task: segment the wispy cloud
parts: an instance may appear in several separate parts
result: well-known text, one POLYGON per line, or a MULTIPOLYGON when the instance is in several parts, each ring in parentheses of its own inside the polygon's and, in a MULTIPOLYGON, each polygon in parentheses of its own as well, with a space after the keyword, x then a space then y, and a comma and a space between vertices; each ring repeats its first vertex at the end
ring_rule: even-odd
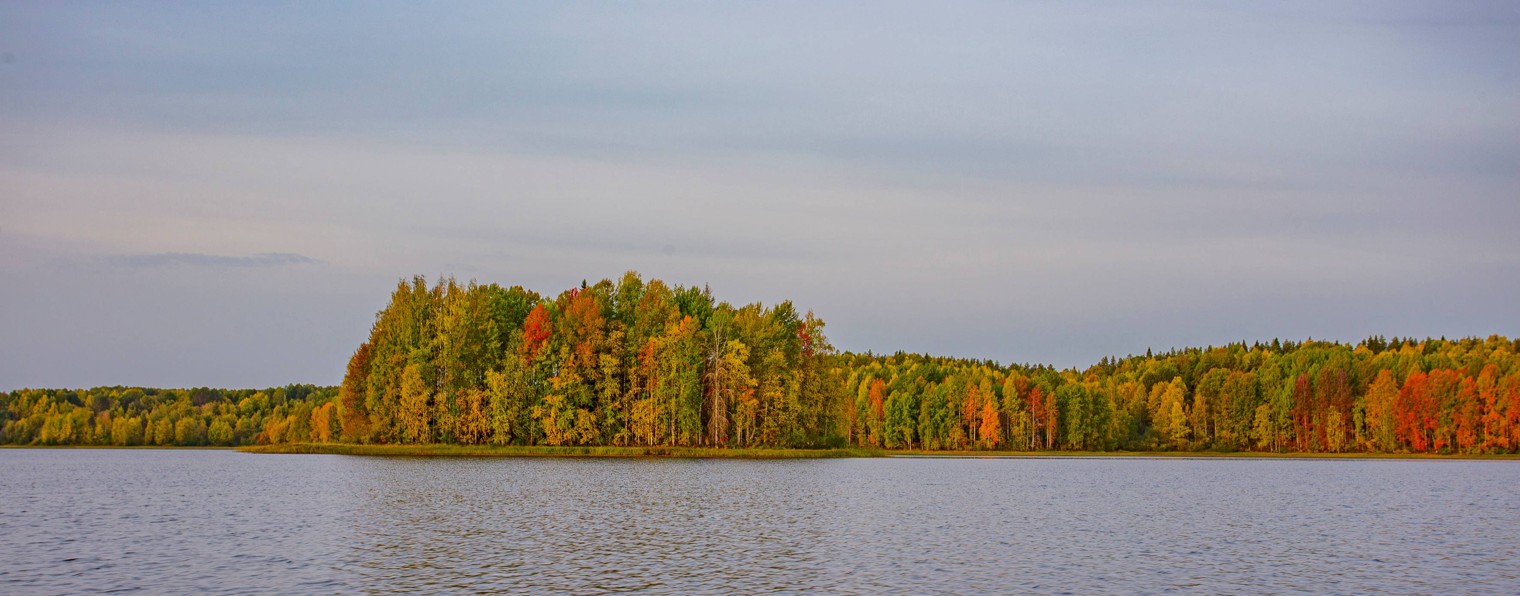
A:
POLYGON ((315 264, 322 263, 318 259, 295 253, 261 253, 244 256, 215 255, 200 253, 188 253, 171 252, 160 253, 121 255, 103 257, 101 261, 113 265, 131 268, 203 267, 214 268, 247 268, 315 264))
POLYGON ((1107 354, 1275 337, 1455 336, 1519 331, 1520 219, 1520 3, 1501 0, 1247 4, 1095 3, 1081 7, 1017 3, 810 2, 805 9, 745 4, 617 3, 589 11, 552 2, 485 3, 439 11, 393 0, 369 0, 361 19, 344 3, 305 3, 292 12, 213 3, 193 11, 167 5, 0 2, 0 97, 0 274, 14 280, 0 296, 0 387, 141 383, 278 385, 297 380, 335 383, 398 276, 447 274, 550 292, 632 269, 679 284, 708 284, 726 301, 793 299, 828 320, 835 346, 1086 365, 1107 354))

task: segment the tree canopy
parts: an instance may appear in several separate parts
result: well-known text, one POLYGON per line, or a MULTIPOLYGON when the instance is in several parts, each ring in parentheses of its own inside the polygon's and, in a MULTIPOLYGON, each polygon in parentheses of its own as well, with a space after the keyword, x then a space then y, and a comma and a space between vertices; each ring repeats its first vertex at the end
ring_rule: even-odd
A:
POLYGON ((827 340, 823 320, 788 303, 735 305, 717 300, 706 287, 670 285, 631 273, 546 296, 524 288, 420 278, 400 281, 365 341, 356 348, 339 387, 292 386, 266 390, 99 388, 88 390, 20 390, 0 395, 0 442, 15 444, 192 445, 311 442, 767 447, 869 446, 894 449, 1113 450, 1245 450, 1279 452, 1393 452, 1494 453, 1520 450, 1520 342, 1501 337, 1423 340, 1373 337, 1354 345, 1320 341, 1237 344, 1105 359, 1082 370, 913 354, 837 353, 827 340))

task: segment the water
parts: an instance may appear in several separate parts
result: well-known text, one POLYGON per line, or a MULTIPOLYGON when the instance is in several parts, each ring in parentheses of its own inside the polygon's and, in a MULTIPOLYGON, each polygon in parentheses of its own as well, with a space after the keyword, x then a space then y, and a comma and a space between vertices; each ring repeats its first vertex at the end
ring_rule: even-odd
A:
POLYGON ((992 592, 1279 592, 1520 593, 1520 462, 1491 461, 1078 459, 882 459, 778 461, 552 459, 392 459, 310 455, 256 455, 222 451, 82 450, 0 450, 0 594, 138 591, 153 593, 322 593, 515 591, 593 593, 633 590, 678 593, 800 591, 857 593, 992 592))

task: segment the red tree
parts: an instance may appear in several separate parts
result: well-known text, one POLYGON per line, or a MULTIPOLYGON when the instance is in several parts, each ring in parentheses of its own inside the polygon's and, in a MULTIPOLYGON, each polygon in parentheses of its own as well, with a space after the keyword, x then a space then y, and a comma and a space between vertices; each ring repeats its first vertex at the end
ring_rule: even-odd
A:
POLYGON ((1460 378, 1455 397, 1455 405, 1453 412, 1455 430, 1456 446, 1463 451, 1471 451, 1477 446, 1480 438, 1479 433, 1482 424, 1481 409, 1481 404, 1477 394, 1477 384, 1472 378, 1464 375, 1460 378))
POLYGON ((552 328, 552 324, 548 311, 543 305, 539 304, 529 313, 525 320, 523 330, 523 339, 521 350, 525 360, 530 361, 537 356, 538 352, 550 336, 552 328))
POLYGON ((1409 375, 1402 387, 1395 405, 1396 433, 1400 442, 1406 445, 1413 451, 1420 452, 1428 450, 1431 442, 1430 431, 1434 430, 1435 421, 1428 393, 1428 377, 1424 372, 1416 371, 1409 375))

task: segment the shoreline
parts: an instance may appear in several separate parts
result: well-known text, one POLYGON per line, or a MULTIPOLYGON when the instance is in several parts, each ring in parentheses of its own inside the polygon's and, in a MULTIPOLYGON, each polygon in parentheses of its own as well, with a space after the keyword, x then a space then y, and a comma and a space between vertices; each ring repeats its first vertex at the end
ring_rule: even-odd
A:
POLYGON ((1520 461, 1520 454, 1450 454, 1343 452, 1339 453, 1174 451, 1120 451, 896 450, 865 448, 806 449, 802 448, 732 448, 657 446, 544 446, 496 445, 296 443, 268 445, 221 446, 0 445, 0 450, 43 449, 48 450, 148 450, 233 451, 255 454, 310 454, 376 457, 462 457, 485 458, 540 457, 599 458, 718 459, 818 459, 863 458, 977 459, 1107 459, 1122 458, 1145 459, 1412 460, 1520 461))
POLYGON ((91 444, 83 445, 40 445, 18 444, 0 444, 0 450, 11 449, 67 450, 71 449, 86 450, 187 450, 210 451, 226 451, 240 449, 236 446, 189 446, 167 445, 95 445, 91 444))
POLYGON ((1520 461, 1520 454, 1423 454, 1401 453, 1311 453, 1139 451, 958 451, 891 450, 862 448, 812 449, 772 448, 728 448, 660 446, 648 447, 588 446, 500 446, 373 444, 299 443, 236 447, 237 451, 260 454, 325 454, 392 457, 560 457, 714 459, 805 459, 893 457, 935 459, 1049 459, 1076 458, 1203 459, 1311 459, 1366 460, 1502 460, 1520 461))
POLYGON ((1436 454, 1414 453, 1338 452, 1261 452, 1243 451, 1237 452, 1195 451, 1038 451, 1032 452, 1010 451, 940 451, 901 450, 884 452, 887 457, 922 458, 1049 459, 1073 458, 1104 459, 1124 458, 1145 459, 1232 459, 1355 460, 1511 460, 1520 461, 1520 454, 1436 454))
POLYGON ((260 454, 327 454, 390 457, 558 457, 704 459, 809 459, 882 457, 880 450, 840 448, 836 449, 728 448, 662 446, 639 447, 621 446, 514 446, 432 444, 422 445, 400 444, 383 444, 298 443, 290 444, 245 446, 236 448, 240 452, 260 454))

